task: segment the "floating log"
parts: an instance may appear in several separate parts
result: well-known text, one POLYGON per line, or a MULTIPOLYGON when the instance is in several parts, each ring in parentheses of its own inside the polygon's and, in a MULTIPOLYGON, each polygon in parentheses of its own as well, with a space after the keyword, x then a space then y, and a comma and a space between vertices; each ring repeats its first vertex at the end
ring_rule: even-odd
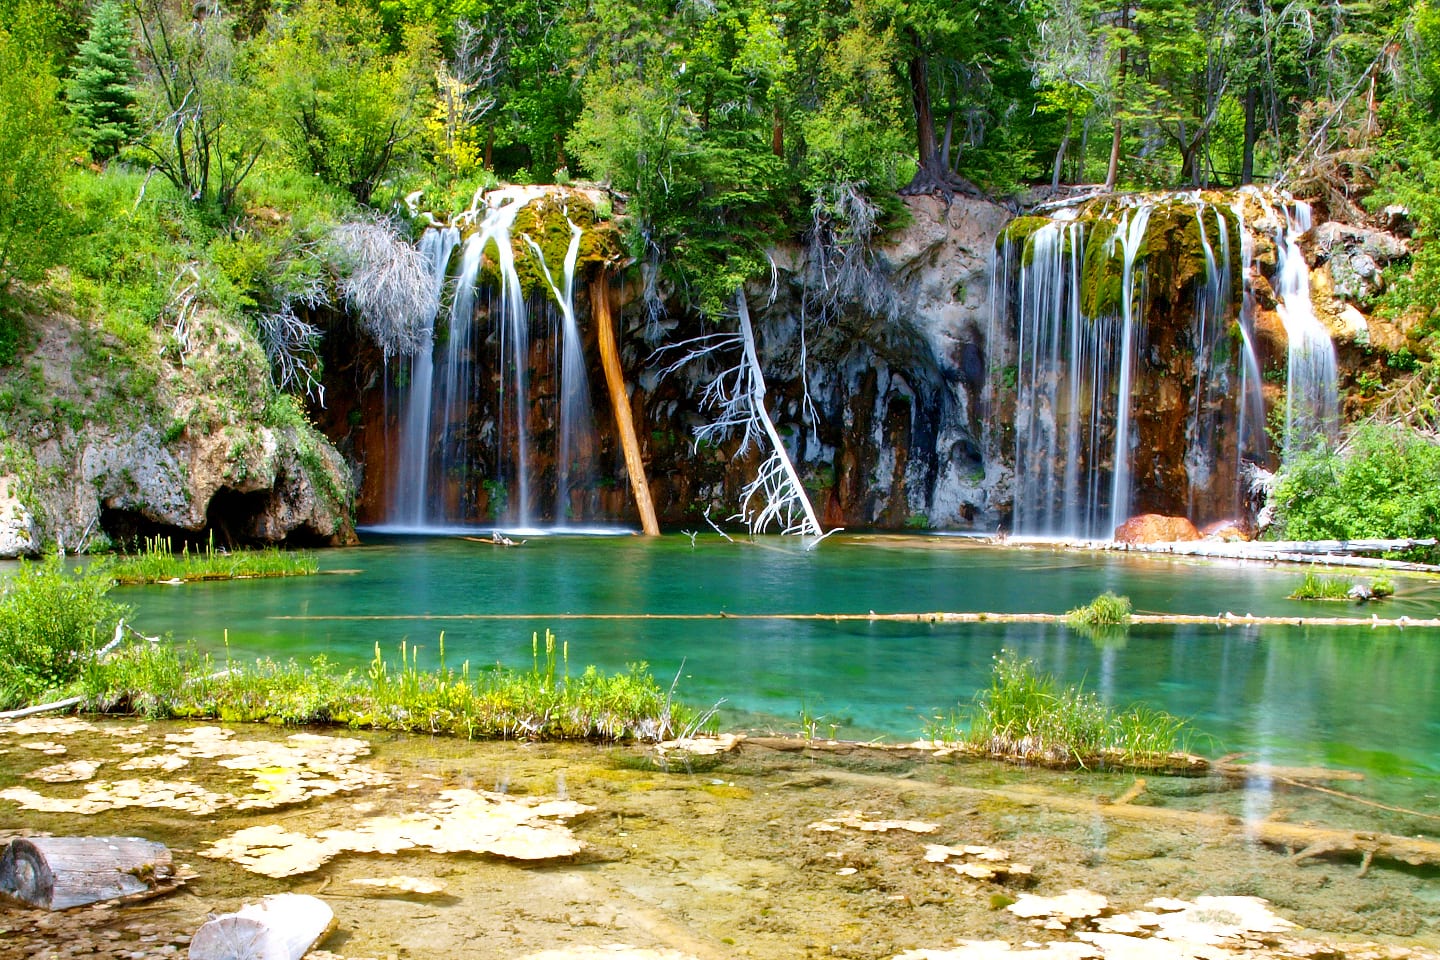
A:
POLYGON ((258 904, 247 904, 237 912, 216 917, 202 925, 192 939, 189 949, 190 960, 299 960, 334 927, 334 912, 325 902, 313 896, 298 894, 279 894, 263 898, 258 904))
POLYGON ((163 844, 138 838, 116 837, 37 837, 13 839, 0 857, 0 892, 30 905, 50 910, 60 910, 105 900, 148 893, 172 877, 171 854, 163 844))

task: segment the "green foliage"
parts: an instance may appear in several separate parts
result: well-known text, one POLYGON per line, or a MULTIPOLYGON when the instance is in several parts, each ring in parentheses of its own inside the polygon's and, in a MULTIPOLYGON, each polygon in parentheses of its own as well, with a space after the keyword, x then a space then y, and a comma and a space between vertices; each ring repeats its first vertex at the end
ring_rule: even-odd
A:
POLYGON ((0 703, 7 707, 34 700, 78 678, 86 661, 99 644, 110 637, 116 622, 127 613, 127 609, 106 599, 112 584, 107 570, 101 565, 67 570, 56 556, 39 563, 23 562, 0 596, 0 703))
POLYGON ((1129 625, 1132 614, 1132 604, 1128 597, 1118 596, 1112 592, 1107 591, 1092 600, 1089 604, 1068 611, 1066 615, 1066 624, 1073 628, 1085 626, 1096 627, 1129 625))
POLYGON ((350 727, 453 735, 472 739, 583 740, 658 740, 677 735, 694 719, 693 710, 675 702, 641 663, 620 674, 607 675, 591 667, 572 677, 567 652, 548 631, 543 648, 536 637, 532 668, 522 672, 499 666, 476 670, 467 662, 456 671, 445 664, 444 635, 439 636, 437 667, 421 667, 421 648, 401 642, 398 662, 385 658, 377 643, 374 658, 364 673, 343 669, 320 656, 308 664, 261 659, 249 664, 226 660, 223 669, 195 648, 148 644, 128 648, 102 662, 88 664, 80 688, 89 709, 142 714, 154 718, 181 717, 292 724, 339 723, 350 727))
POLYGON ((146 538, 140 552, 121 556, 110 569, 111 576, 117 584, 130 585, 182 581, 188 582, 218 580, 302 576, 318 574, 319 562, 313 553, 302 551, 288 551, 272 548, 250 550, 216 551, 213 534, 205 546, 192 552, 188 544, 182 544, 180 552, 174 551, 170 537, 146 538))
POLYGON ((401 51, 389 53, 382 46, 379 19, 360 5, 313 0, 286 17, 279 37, 264 49, 262 81, 268 92, 268 109, 284 119, 275 126, 291 162, 329 184, 345 190, 359 203, 368 203, 399 154, 419 131, 424 117, 417 107, 431 71, 432 38, 419 27, 407 31, 401 51))
POLYGON ((137 73, 130 49, 131 28, 125 9, 118 0, 105 0, 92 11, 87 39, 78 48, 72 76, 67 87, 67 101, 76 121, 77 131, 96 159, 104 160, 116 155, 122 147, 134 137, 138 129, 134 108, 136 99, 132 84, 137 73))
POLYGON ((1278 515, 1270 534, 1280 539, 1426 538, 1440 536, 1440 445, 1404 428, 1368 426, 1357 431, 1342 451, 1319 449, 1295 456, 1284 468, 1273 496, 1278 515))
POLYGON ((1299 586, 1289 595, 1287 599, 1306 600, 1347 600, 1351 582, 1343 578, 1334 578, 1320 577, 1308 571, 1299 586))
POLYGON ((1371 591, 1374 597, 1378 599, 1386 598, 1394 595, 1395 591, 1395 587, 1392 579, 1387 576, 1379 576, 1372 579, 1370 586, 1371 591))
POLYGON ((1186 721, 1142 704, 1119 710, 1106 706, 1093 694, 1074 686, 1061 689, 1052 676, 1036 673, 1032 662, 1007 651, 995 657, 990 687, 977 693, 965 729, 958 717, 938 718, 929 731, 930 738, 942 743, 965 744, 989 755, 1018 760, 1053 764, 1086 766, 1097 763, 1124 767, 1167 766, 1174 751, 1194 734, 1186 721))
POLYGON ((55 261, 65 241, 61 225, 65 215, 60 190, 68 147, 57 99, 59 84, 47 60, 27 50, 25 44, 0 26, 0 367, 12 361, 23 331, 17 301, 17 284, 37 281, 55 261))

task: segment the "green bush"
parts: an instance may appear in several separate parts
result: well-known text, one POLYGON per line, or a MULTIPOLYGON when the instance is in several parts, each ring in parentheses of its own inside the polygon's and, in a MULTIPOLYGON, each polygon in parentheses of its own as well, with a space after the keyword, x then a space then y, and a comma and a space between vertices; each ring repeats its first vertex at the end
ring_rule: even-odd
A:
POLYGON ((1343 452, 1321 449, 1299 455, 1284 469, 1275 490, 1276 522, 1269 532, 1277 538, 1299 540, 1377 538, 1427 538, 1440 536, 1440 446, 1406 428, 1369 426, 1357 431, 1343 452))
POLYGON ((67 570, 56 557, 40 563, 23 563, 0 599, 0 703, 7 707, 37 698, 78 678, 89 654, 110 636, 117 621, 128 612, 126 608, 106 599, 112 584, 108 571, 101 565, 67 570))
POLYGON ((1351 583, 1343 578, 1323 578, 1307 572, 1300 585, 1288 597, 1289 599, 1306 600, 1348 600, 1351 583))

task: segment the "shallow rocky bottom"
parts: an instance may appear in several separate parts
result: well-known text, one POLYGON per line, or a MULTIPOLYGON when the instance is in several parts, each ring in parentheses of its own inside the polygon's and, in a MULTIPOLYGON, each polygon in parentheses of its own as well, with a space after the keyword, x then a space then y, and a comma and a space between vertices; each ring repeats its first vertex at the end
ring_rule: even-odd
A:
POLYGON ((1023 770, 989 762, 909 758, 870 748, 750 741, 719 757, 660 757, 651 748, 467 742, 325 730, 307 738, 268 728, 79 721, 57 718, 0 727, 0 826, 16 834, 137 835, 167 843, 193 876, 180 890, 144 902, 86 907, 54 914, 0 906, 0 958, 180 956, 205 917, 273 892, 316 893, 334 908, 338 923, 322 950, 346 958, 417 958, 568 956, 691 958, 946 957, 964 940, 1003 941, 1013 946, 1065 943, 1077 959, 1157 898, 1259 896, 1294 929, 1241 932, 1205 945, 1145 938, 1103 949, 1111 960, 1135 948, 1152 957, 1436 957, 1440 942, 1440 871, 1343 856, 1291 857, 1295 852, 1247 843, 1242 821, 1218 833, 1205 824, 1178 827, 1057 811, 1047 797, 1125 798, 1129 803, 1240 815, 1257 810, 1289 821, 1433 836, 1433 821, 1373 809, 1311 788, 1268 785, 1263 806, 1234 780, 1148 777, 1140 790, 1133 774, 1023 770), (391 854, 353 851, 388 847, 374 838, 399 823, 455 839, 462 830, 450 820, 460 796, 520 800, 557 815, 538 823, 547 831, 572 831, 580 852, 540 861, 473 853, 438 853, 406 840, 391 854), (1074 888, 1102 894, 1107 904, 1096 916, 1025 918, 1006 907, 1026 894, 1056 896, 1074 888), (258 827, 272 840, 247 852, 279 877, 262 876, 216 854, 236 856, 235 834, 258 827), (291 858, 287 838, 332 840, 344 834, 353 844, 330 843, 319 866, 291 858), (638 952, 594 951, 624 943, 638 952), (539 797, 572 803, 535 806, 539 797))

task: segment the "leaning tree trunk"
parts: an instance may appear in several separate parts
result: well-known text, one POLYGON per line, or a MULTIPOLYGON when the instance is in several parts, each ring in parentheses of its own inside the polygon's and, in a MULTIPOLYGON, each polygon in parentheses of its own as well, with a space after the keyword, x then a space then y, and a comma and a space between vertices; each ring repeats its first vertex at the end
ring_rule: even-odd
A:
POLYGON ((647 536, 658 536, 660 531, 646 477, 623 375, 610 306, 608 273, 602 269, 590 281, 592 313, 597 329, 601 359, 631 486, 644 532, 647 536))

